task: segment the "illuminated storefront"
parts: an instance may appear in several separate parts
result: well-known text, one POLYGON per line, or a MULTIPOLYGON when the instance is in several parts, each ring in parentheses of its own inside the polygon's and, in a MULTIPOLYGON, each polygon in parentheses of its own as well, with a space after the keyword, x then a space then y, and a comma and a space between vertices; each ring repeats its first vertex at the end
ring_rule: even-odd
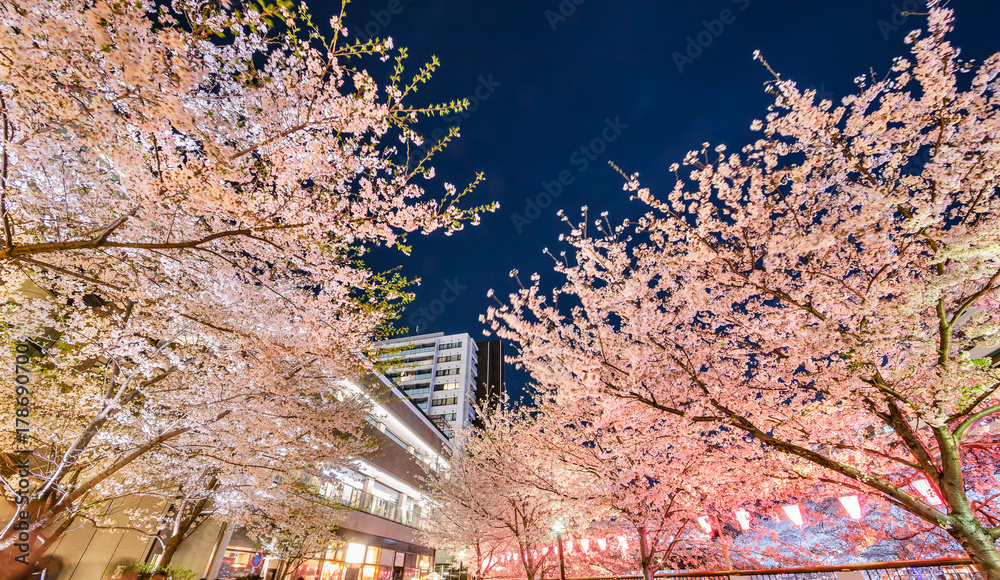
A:
POLYGON ((296 579, 300 577, 306 580, 416 580, 425 576, 433 569, 433 550, 420 546, 407 544, 384 538, 348 532, 351 536, 346 545, 338 549, 329 551, 324 559, 312 559, 298 565, 291 577, 296 579))

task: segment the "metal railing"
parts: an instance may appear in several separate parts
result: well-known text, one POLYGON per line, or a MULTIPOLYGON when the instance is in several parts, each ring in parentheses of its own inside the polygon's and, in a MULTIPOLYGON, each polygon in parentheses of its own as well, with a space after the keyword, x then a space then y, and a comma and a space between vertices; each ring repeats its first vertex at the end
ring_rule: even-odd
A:
POLYGON ((389 377, 398 383, 400 383, 418 380, 423 380, 432 378, 430 371, 425 373, 415 374, 402 374, 398 376, 394 377, 389 377))
MULTIPOLYGON (((656 574, 655 578, 670 578, 716 580, 882 580, 982 580, 982 576, 975 568, 970 559, 945 558, 940 559, 882 562, 860 564, 774 569, 715 571, 674 572, 656 574)), ((618 575, 611 576, 574 578, 569 580, 641 580, 643 575, 618 575)))
POLYGON ((427 352, 432 352, 436 350, 436 347, 432 346, 430 347, 425 347, 386 353, 379 355, 379 360, 386 360, 392 358, 409 356, 409 355, 427 352))
POLYGON ((404 510, 395 502, 383 499, 355 488, 345 487, 341 502, 348 507, 420 530, 426 530, 426 525, 421 516, 412 509, 404 510))

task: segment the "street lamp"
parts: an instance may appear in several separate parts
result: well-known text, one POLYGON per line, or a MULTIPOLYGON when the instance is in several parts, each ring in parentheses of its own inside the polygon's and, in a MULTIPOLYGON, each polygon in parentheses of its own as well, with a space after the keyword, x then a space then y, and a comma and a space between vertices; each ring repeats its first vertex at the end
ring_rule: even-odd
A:
POLYGON ((465 554, 464 550, 458 552, 457 556, 459 560, 458 580, 463 580, 463 566, 464 562, 465 554))
POLYGON ((557 538, 557 551, 559 567, 559 580, 565 580, 564 558, 563 551, 562 533, 566 530, 565 526, 558 519, 553 525, 553 531, 555 531, 557 538))

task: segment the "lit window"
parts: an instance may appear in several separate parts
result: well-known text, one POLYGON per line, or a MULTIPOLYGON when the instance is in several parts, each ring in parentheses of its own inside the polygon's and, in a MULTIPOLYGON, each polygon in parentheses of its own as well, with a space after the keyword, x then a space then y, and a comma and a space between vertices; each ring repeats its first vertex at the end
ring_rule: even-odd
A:
POLYGON ((353 543, 348 543, 344 561, 350 564, 361 564, 364 562, 367 546, 363 544, 353 543))

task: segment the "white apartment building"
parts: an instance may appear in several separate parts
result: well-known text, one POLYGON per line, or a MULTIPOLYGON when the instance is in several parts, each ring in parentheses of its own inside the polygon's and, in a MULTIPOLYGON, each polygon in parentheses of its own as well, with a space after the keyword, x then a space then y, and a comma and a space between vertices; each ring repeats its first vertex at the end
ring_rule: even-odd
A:
POLYGON ((378 344, 381 350, 380 361, 386 365, 384 372, 413 403, 450 435, 457 429, 470 426, 475 417, 472 405, 476 390, 477 344, 467 333, 446 335, 440 332, 383 341, 378 344))

